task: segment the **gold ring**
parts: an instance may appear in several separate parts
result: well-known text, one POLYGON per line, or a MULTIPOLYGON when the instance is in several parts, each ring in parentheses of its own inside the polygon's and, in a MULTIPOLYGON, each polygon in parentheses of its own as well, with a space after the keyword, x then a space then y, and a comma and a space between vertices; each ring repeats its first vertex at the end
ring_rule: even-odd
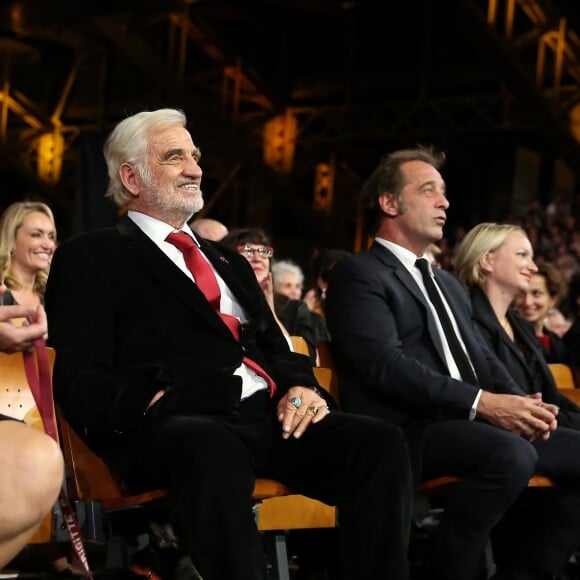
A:
POLYGON ((319 408, 313 405, 312 405, 308 407, 308 411, 310 411, 314 416, 318 413, 319 409, 319 408))

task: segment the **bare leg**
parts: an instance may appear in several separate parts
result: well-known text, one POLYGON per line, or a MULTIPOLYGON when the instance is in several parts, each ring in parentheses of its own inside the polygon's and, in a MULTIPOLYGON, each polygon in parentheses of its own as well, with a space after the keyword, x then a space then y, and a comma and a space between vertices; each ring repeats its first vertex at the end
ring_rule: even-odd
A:
POLYGON ((17 421, 3 420, 0 424, 0 568, 17 555, 31 537, 44 517, 51 509, 58 496, 62 483, 64 471, 62 455, 58 444, 44 433, 17 421))

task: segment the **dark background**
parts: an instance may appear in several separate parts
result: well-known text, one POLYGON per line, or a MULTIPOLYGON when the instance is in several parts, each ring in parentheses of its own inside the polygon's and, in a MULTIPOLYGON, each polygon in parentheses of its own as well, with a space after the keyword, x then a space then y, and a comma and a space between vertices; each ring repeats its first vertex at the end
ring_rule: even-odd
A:
POLYGON ((4 92, 2 107, 4 118, 0 156, 0 209, 25 197, 45 200, 55 211, 61 241, 75 232, 115 222, 116 210, 102 198, 106 185, 101 144, 113 125, 128 114, 168 105, 185 110, 195 143, 201 148, 207 216, 221 220, 229 226, 261 225, 271 232, 280 257, 293 257, 304 264, 314 247, 335 246, 356 249, 357 217, 356 203, 361 184, 386 152, 420 143, 433 144, 447 153, 446 177, 451 205, 446 233, 453 239, 455 228, 490 219, 501 220, 524 210, 533 199, 546 206, 557 194, 575 202, 580 164, 580 147, 571 129, 570 115, 580 100, 580 3, 575 0, 517 1, 512 26, 506 23, 506 1, 499 0, 496 22, 486 22, 489 4, 486 0, 380 1, 376 0, 158 1, 44 2, 0 2, 0 58, 4 92), (262 135, 265 122, 290 110, 298 124, 290 172, 278 173, 263 162, 262 135), (35 138, 60 123, 66 143, 62 172, 57 183, 42 183, 36 173, 35 138), (336 168, 333 204, 327 211, 313 210, 316 164, 333 162, 336 168), (545 50, 543 75, 537 74, 542 45, 545 50), (557 46, 565 48, 558 76, 557 46), (28 112, 39 121, 33 128, 25 117, 28 112))

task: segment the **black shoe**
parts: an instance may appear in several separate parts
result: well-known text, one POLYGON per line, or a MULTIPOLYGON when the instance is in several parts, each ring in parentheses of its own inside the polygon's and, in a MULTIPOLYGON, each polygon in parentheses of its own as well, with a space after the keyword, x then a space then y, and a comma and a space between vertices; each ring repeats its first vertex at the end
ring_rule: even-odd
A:
POLYGON ((170 525, 160 525, 152 523, 151 528, 150 543, 133 557, 132 573, 150 580, 203 580, 188 554, 179 547, 178 541, 170 525))

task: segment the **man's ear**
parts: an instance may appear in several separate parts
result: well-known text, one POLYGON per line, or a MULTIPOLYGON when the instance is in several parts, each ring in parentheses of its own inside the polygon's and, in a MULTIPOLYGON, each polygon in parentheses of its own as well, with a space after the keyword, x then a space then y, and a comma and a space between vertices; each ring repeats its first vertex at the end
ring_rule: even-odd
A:
POLYGON ((141 178, 139 174, 134 165, 126 162, 122 163, 119 169, 119 175, 122 182, 126 190, 131 193, 134 197, 138 196, 141 185, 141 178))
POLYGON ((380 207, 385 214, 389 216, 394 217, 399 214, 399 202, 398 198, 395 194, 386 192, 380 195, 378 202, 380 207))

